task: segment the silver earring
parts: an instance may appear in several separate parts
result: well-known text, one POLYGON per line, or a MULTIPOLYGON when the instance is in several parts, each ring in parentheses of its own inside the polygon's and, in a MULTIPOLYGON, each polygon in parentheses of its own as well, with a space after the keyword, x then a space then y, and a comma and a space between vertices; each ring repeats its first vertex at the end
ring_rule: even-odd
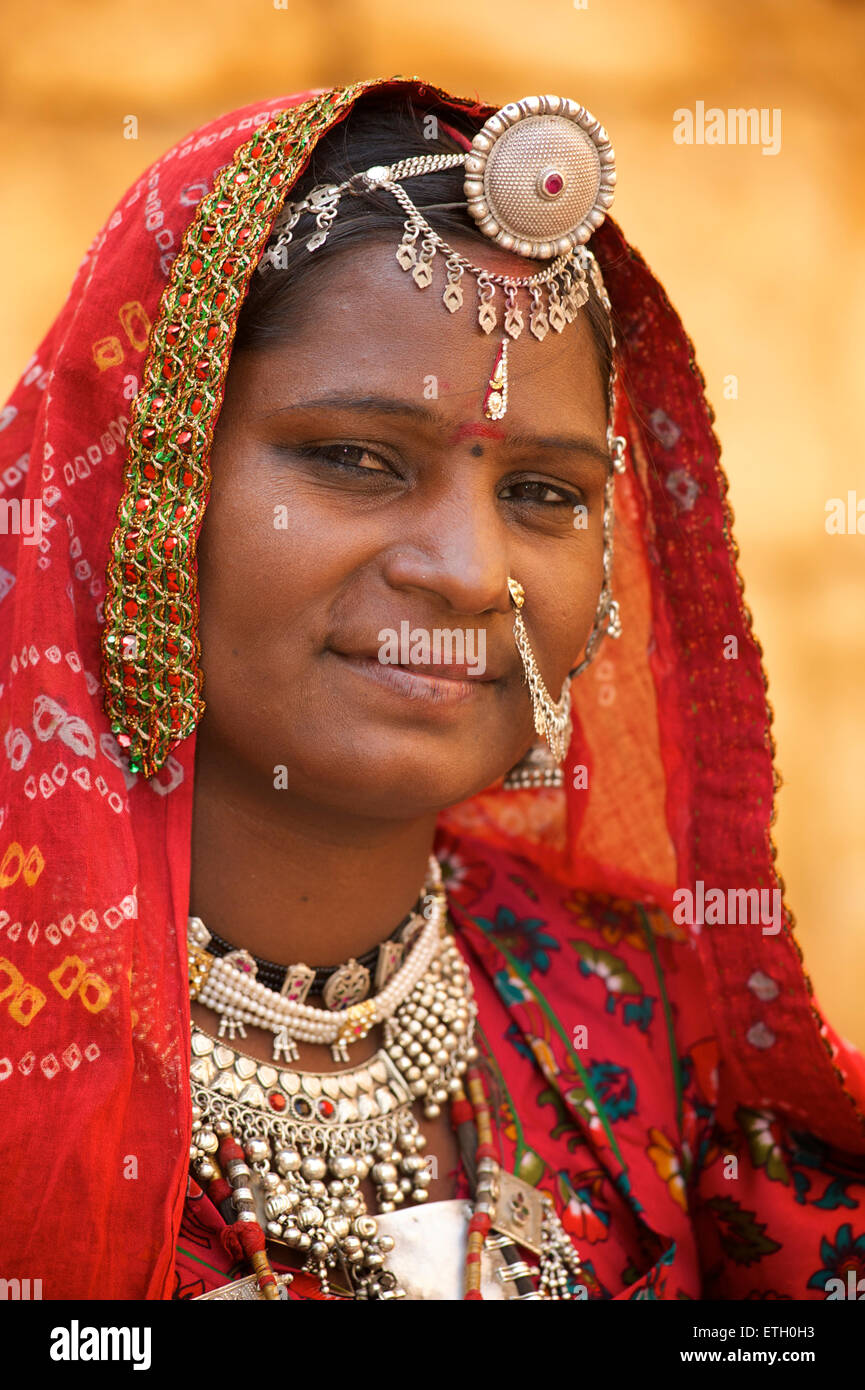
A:
POLYGON ((623 634, 618 602, 612 598, 612 587, 611 583, 613 551, 613 491, 615 475, 625 472, 624 452, 626 445, 625 437, 613 435, 611 428, 608 432, 609 445, 614 468, 608 475, 605 486, 604 521, 603 579, 593 627, 587 641, 584 657, 570 673, 571 680, 580 675, 592 661, 605 635, 617 640, 623 634))
POLYGON ((523 757, 506 775, 503 782, 503 789, 509 791, 531 788, 563 788, 564 779, 561 765, 556 762, 545 740, 541 740, 531 746, 523 757))

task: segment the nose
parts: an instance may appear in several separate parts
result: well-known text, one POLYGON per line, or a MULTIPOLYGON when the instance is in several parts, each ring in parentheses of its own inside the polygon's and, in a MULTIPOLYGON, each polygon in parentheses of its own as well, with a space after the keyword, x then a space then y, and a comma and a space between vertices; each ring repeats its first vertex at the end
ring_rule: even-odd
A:
POLYGON ((403 536, 385 555, 384 574, 389 585, 397 591, 419 590, 444 600, 455 613, 466 615, 509 611, 507 536, 501 518, 497 515, 494 498, 481 495, 481 488, 475 487, 469 489, 451 490, 435 504, 428 502, 411 527, 406 527, 403 536))

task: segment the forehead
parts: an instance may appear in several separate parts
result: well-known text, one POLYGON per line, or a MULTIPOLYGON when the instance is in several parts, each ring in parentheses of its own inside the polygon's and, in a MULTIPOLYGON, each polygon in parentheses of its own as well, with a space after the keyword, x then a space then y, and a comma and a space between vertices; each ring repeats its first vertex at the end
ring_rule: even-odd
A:
MULTIPOLYGON (((436 404, 436 413, 451 425, 484 420, 483 401, 502 338, 504 301, 501 287, 496 288, 497 327, 487 335, 478 325, 477 281, 469 274, 463 275, 463 306, 451 314, 441 300, 447 277, 442 255, 434 257, 432 283, 422 291, 396 262, 397 237, 392 244, 375 239, 312 266, 307 291, 301 281, 286 326, 286 339, 258 354, 261 372, 250 362, 258 395, 263 387, 273 409, 299 399, 357 391, 362 396, 393 396, 436 404)), ((592 431, 603 444, 606 421, 606 402, 594 341, 584 312, 558 334, 552 330, 541 343, 528 332, 529 292, 520 289, 518 300, 524 319, 523 332, 508 345, 509 404, 506 419, 509 429, 542 427, 550 434, 578 427, 592 431)), ((510 255, 491 245, 482 265, 492 273, 515 276, 533 274, 543 264, 510 255)), ((486 249, 472 241, 456 247, 463 255, 476 257, 486 249)))

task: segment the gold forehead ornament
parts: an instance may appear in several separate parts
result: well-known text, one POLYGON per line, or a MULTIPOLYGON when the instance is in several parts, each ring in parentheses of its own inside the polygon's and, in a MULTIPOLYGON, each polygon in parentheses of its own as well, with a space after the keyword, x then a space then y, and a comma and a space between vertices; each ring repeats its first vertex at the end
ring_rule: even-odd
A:
POLYGON ((286 249, 303 214, 315 216, 316 229, 305 243, 310 253, 324 246, 344 193, 359 195, 381 188, 391 193, 406 213, 403 235, 395 257, 421 290, 432 284, 434 258, 439 251, 445 258, 446 282, 441 301, 452 314, 461 308, 464 298, 462 282, 466 272, 477 281, 477 323, 489 335, 498 325, 497 287, 503 292, 503 334, 484 397, 484 416, 495 421, 505 416, 508 403, 508 341, 519 337, 526 321, 518 300, 520 289, 529 292, 528 323, 530 333, 541 342, 551 328, 559 334, 589 297, 589 275, 607 312, 611 311, 598 262, 585 243, 602 223, 613 201, 616 176, 614 152, 604 127, 583 107, 567 98, 535 95, 507 105, 490 117, 464 153, 419 155, 385 166, 374 166, 339 184, 319 184, 302 200, 285 204, 276 220, 270 242, 257 270, 266 275, 287 265, 286 249), (505 250, 550 264, 533 275, 514 277, 492 273, 468 261, 437 234, 402 186, 403 181, 462 164, 465 169, 464 189, 467 212, 481 231, 505 250))

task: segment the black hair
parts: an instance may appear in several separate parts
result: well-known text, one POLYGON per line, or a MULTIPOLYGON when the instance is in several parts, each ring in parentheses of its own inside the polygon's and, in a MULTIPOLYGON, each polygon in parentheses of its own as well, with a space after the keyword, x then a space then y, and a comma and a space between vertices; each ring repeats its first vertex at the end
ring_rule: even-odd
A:
MULTIPOLYGON (((420 106, 410 94, 373 93, 360 97, 344 120, 328 131, 314 147, 307 167, 288 195, 291 202, 299 201, 320 183, 338 184, 374 165, 389 165, 399 159, 438 153, 460 153, 464 148, 439 124, 439 118, 471 139, 484 121, 433 99, 420 106)), ((329 262, 337 253, 357 247, 359 229, 368 239, 398 246, 406 214, 387 191, 368 191, 362 196, 344 196, 323 248, 310 255, 305 244, 315 225, 311 216, 306 213, 298 225, 303 231, 283 248, 279 270, 253 274, 250 290, 239 315, 234 346, 237 351, 259 348, 286 339, 290 317, 301 312, 302 301, 325 278, 329 262)), ((421 211, 427 205, 453 203, 459 206, 433 209, 428 221, 445 240, 460 237, 478 243, 477 262, 483 264, 482 246, 489 252, 490 239, 478 229, 465 208, 464 169, 459 167, 425 174, 422 180, 409 185, 411 195, 421 211)), ((612 332, 609 315, 589 281, 589 300, 579 312, 588 316, 605 393, 609 387, 612 358, 612 332)))

